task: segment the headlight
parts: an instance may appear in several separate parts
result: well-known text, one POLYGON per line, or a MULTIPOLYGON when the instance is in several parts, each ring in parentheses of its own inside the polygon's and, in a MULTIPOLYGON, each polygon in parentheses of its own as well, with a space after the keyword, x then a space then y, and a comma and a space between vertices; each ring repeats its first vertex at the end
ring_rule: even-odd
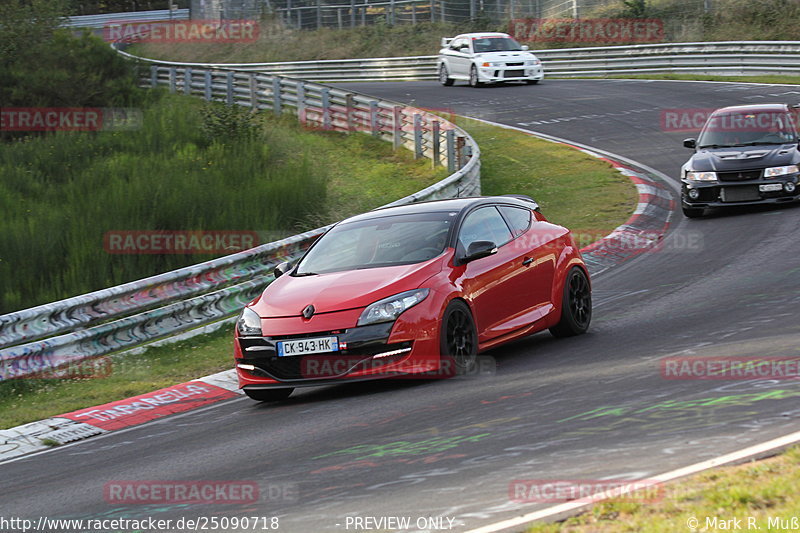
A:
POLYGON ((502 63, 496 62, 485 62, 481 65, 484 67, 498 67, 503 65, 502 63))
POLYGON ((530 60, 526 61, 526 65, 530 66, 534 65, 538 65, 542 62, 538 59, 532 59, 534 60, 530 60))
POLYGON ((687 172, 686 179, 693 181, 716 181, 717 177, 715 172, 687 172))
POLYGON ((798 165, 789 165, 791 166, 786 166, 766 168, 764 172, 764 177, 769 178, 798 172, 798 165))
POLYGON ((258 314, 252 309, 245 307, 236 322, 236 328, 240 336, 262 336, 261 320, 258 314))
POLYGON ((417 289, 409 291, 403 292, 375 302, 366 307, 356 324, 360 326, 377 323, 388 322, 396 320, 403 312, 424 300, 429 293, 429 289, 417 289))

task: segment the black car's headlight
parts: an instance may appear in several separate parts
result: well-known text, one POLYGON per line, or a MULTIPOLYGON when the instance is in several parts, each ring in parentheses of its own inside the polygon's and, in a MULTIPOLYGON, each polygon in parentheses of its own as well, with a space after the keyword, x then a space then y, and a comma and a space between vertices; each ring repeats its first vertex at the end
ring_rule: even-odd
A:
POLYGON ((798 165, 790 165, 788 166, 772 167, 764 169, 764 177, 769 178, 790 174, 798 172, 798 165))
POLYGON ((686 179, 690 181, 703 182, 709 182, 717 180, 717 176, 715 172, 686 172, 686 179))
POLYGON ((261 320, 258 314, 250 308, 245 307, 237 320, 236 327, 240 336, 262 336, 261 320))
POLYGON ((357 323, 358 326, 386 322, 390 322, 396 320, 403 312, 424 300, 429 293, 429 289, 416 289, 394 295, 375 302, 366 307, 362 313, 357 323))

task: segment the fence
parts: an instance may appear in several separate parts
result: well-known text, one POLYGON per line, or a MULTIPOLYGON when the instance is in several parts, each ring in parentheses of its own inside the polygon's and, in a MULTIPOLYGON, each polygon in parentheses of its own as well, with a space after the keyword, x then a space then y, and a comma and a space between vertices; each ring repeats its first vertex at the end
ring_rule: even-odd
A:
MULTIPOLYGON (((0 316, 0 381, 60 366, 78 360, 101 355, 195 328, 229 317, 260 293, 271 280, 271 271, 278 262, 299 256, 328 227, 324 227, 235 254, 145 279, 21 311, 0 316)), ((252 72, 225 71, 188 67, 153 65, 142 81, 146 86, 166 86, 170 91, 270 111, 276 114, 291 113, 305 124, 323 129, 348 132, 360 131, 411 149, 417 157, 429 157, 434 165, 447 165, 452 174, 438 183, 388 205, 397 205, 419 201, 480 194, 480 155, 477 145, 467 133, 440 116, 393 102, 300 80, 252 72)))

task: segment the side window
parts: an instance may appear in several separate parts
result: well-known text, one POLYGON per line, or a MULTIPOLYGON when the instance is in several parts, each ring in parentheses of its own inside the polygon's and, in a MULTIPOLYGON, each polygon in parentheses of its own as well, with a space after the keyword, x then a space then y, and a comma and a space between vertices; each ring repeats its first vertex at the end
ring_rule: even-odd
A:
POLYGON ((474 211, 467 216, 462 225, 459 235, 459 245, 462 252, 467 250, 470 244, 477 241, 491 241, 498 247, 508 242, 512 239, 512 235, 502 217, 495 207, 483 207, 474 211))
POLYGON ((514 239, 524 233, 530 228, 532 215, 530 210, 516 207, 506 206, 499 206, 499 209, 510 226, 514 239))

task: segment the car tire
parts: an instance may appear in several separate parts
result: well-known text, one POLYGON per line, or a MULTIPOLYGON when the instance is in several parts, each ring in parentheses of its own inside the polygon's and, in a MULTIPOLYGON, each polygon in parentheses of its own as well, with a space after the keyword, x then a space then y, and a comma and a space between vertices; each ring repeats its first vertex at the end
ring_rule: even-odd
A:
POLYGON ((582 269, 578 267, 573 267, 566 276, 563 291, 560 321, 550 329, 551 334, 557 337, 569 337, 585 333, 589 327, 592 313, 591 290, 588 278, 582 269))
POLYGON ((526 84, 530 85, 534 85, 539 83, 540 80, 526 80, 526 84))
POLYGON ((262 402, 271 402, 285 400, 290 396, 294 389, 295 388, 282 388, 278 389, 255 389, 257 390, 244 389, 245 394, 251 399, 262 402))
POLYGON ((441 320, 440 341, 440 348, 442 356, 442 363, 446 375, 463 375, 473 370, 476 366, 478 349, 477 332, 469 307, 462 300, 453 300, 446 308, 441 320))
POLYGON ((448 71, 446 65, 442 63, 439 70, 439 79, 440 83, 444 86, 453 86, 454 80, 448 76, 448 71))
POLYGON ((475 88, 479 87, 483 85, 478 79, 478 74, 477 67, 473 64, 470 69, 469 84, 471 87, 475 88))
POLYGON ((704 208, 697 208, 687 207, 686 205, 682 205, 682 211, 684 215, 688 218, 698 218, 703 216, 704 212, 704 208))

